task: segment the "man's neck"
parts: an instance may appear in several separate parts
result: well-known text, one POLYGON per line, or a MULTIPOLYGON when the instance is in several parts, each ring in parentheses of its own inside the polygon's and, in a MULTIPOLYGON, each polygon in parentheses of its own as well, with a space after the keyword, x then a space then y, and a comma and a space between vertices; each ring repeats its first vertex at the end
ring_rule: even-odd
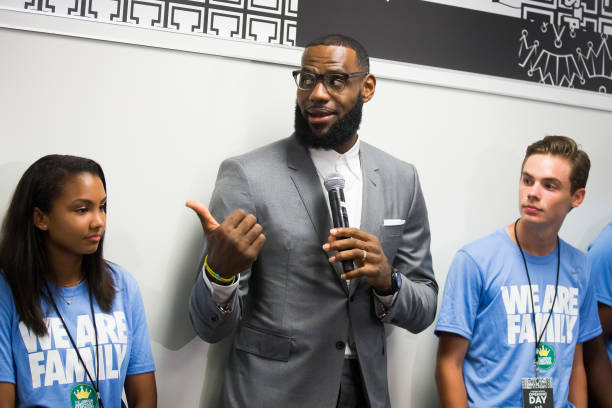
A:
POLYGON ((513 241, 520 246, 522 250, 532 255, 539 256, 546 256, 553 252, 557 244, 557 238, 559 230, 561 226, 536 226, 519 219, 516 225, 516 234, 518 238, 518 243, 515 237, 515 223, 511 224, 506 227, 506 231, 513 241))
POLYGON ((334 149, 334 150, 340 154, 343 154, 347 152, 354 146, 357 141, 358 137, 357 133, 347 141, 347 142, 340 146, 334 149))

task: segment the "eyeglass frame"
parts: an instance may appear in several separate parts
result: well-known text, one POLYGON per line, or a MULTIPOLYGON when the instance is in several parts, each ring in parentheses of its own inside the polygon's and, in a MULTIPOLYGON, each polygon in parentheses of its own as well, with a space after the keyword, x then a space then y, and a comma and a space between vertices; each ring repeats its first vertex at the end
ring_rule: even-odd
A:
POLYGON ((292 75, 297 86, 299 90, 307 91, 311 91, 315 89, 317 83, 322 82, 327 91, 335 93, 341 92, 345 89, 349 79, 355 77, 368 75, 370 73, 367 71, 363 71, 350 73, 340 72, 327 72, 323 74, 318 74, 314 72, 310 71, 305 71, 302 69, 292 71, 292 75), (342 76, 345 83, 343 88, 339 91, 329 89, 324 79, 327 75, 338 75, 342 76), (312 88, 301 88, 297 81, 297 76, 303 73, 312 75, 316 78, 312 88))

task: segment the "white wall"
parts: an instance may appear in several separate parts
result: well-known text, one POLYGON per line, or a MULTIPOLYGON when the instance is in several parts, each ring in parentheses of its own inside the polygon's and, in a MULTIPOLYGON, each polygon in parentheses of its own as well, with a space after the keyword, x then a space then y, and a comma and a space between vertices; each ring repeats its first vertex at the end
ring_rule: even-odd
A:
MULTIPOLYGON (((188 199, 209 200, 220 160, 283 137, 291 133, 295 90, 290 74, 291 67, 168 50, 12 30, 0 29, 0 210, 3 215, 18 178, 34 160, 50 152, 89 156, 102 164, 108 179, 109 210, 106 257, 125 267, 138 279, 145 303, 156 362, 160 407, 197 406, 202 395, 202 407, 214 392, 224 345, 210 347, 194 336, 187 314, 187 302, 203 238, 197 218, 182 205, 188 199)), ((609 179, 612 172, 612 114, 601 111, 380 79, 374 99, 365 106, 362 139, 417 165, 429 210, 434 266, 442 288, 453 253, 462 245, 513 221, 517 215, 517 181, 525 146, 549 133, 573 136, 591 156, 592 166, 585 204, 570 214, 560 235, 583 250, 612 216, 612 189, 609 179)), ((416 336, 396 328, 389 337, 390 383, 394 407, 437 407, 433 373, 437 341, 431 329, 416 336)))

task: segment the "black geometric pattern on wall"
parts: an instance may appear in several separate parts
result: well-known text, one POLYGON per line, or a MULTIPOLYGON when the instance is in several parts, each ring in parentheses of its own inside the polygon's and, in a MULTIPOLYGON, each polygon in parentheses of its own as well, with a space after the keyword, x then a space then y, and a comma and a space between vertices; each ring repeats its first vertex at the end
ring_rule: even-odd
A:
MULTIPOLYGON (((612 0, 530 0, 520 2, 520 17, 532 24, 525 26, 517 36, 519 40, 518 51, 519 60, 518 65, 523 68, 529 77, 541 83, 565 87, 584 87, 588 82, 591 89, 603 93, 612 93, 612 57, 608 43, 608 37, 612 32, 612 0)), ((505 3, 505 7, 518 7, 505 3)))
POLYGON ((520 9, 521 17, 526 20, 544 22, 559 27, 567 26, 570 30, 577 30, 584 29, 585 31, 596 32, 604 34, 612 34, 612 5, 610 0, 531 0, 520 2, 520 9))
POLYGON ((301 47, 310 39, 330 31, 344 32, 357 38, 369 49, 372 56, 384 59, 538 83, 556 87, 575 88, 612 95, 612 0, 333 0, 309 0, 301 5, 297 43, 301 47))
MULTIPOLYGON (((607 39, 612 33, 612 0, 490 0, 480 2, 478 11, 509 16, 525 20, 524 26, 517 35, 518 64, 532 81, 555 86, 584 88, 588 84, 588 88, 602 93, 612 93, 612 57, 607 39)), ((455 5, 454 0, 423 0, 442 4, 455 5)))
POLYGON ((612 93, 612 57, 608 43, 608 38, 612 33, 612 0, 563 0, 555 1, 547 0, 533 1, 522 1, 521 8, 521 18, 532 23, 531 28, 527 26, 521 31, 519 39, 519 66, 525 69, 528 76, 541 83, 566 87, 583 87, 588 83, 591 89, 603 93, 612 93))
MULTIPOLYGON (((207 34, 226 38, 243 39, 272 44, 296 45, 296 39, 298 12, 298 0, 26 0, 21 2, 22 7, 28 10, 45 12, 68 17, 78 17, 113 23, 131 24, 147 28, 155 28, 195 34, 207 34)), ((8 3, 15 0, 2 0, 0 3, 8 3)))
POLYGON ((298 11, 298 0, 0 0, 0 8, 23 9, 57 15, 180 32, 292 46, 303 46, 312 39, 331 32, 345 33, 359 39, 375 58, 544 84, 556 87, 575 88, 612 95, 612 0, 301 0, 298 11))

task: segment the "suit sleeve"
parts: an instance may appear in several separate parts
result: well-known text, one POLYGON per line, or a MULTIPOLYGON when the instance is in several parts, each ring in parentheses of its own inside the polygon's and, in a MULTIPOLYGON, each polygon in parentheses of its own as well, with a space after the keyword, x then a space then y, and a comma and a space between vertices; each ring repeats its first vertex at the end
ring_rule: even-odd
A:
MULTIPOLYGON (((191 293, 189 305, 189 312, 192 325, 197 334, 205 341, 212 343, 218 342, 231 333, 237 326, 242 314, 243 300, 248 292, 249 279, 251 275, 250 269, 241 272, 238 291, 230 299, 228 304, 222 307, 216 304, 212 298, 211 293, 204 280, 205 279, 201 271, 206 250, 206 241, 196 280, 191 293)), ((246 212, 257 216, 251 196, 248 182, 244 168, 238 159, 228 159, 221 164, 209 208, 213 216, 221 223, 231 212, 237 209, 242 209, 246 212)))
POLYGON ((438 287, 433 271, 430 249, 430 231, 426 206, 416 170, 411 165, 412 175, 413 192, 405 219, 405 223, 401 238, 401 242, 394 259, 389 261, 402 275, 402 285, 392 306, 388 310, 374 295, 375 309, 384 323, 394 324, 415 333, 422 331, 433 322, 436 310, 438 287))

